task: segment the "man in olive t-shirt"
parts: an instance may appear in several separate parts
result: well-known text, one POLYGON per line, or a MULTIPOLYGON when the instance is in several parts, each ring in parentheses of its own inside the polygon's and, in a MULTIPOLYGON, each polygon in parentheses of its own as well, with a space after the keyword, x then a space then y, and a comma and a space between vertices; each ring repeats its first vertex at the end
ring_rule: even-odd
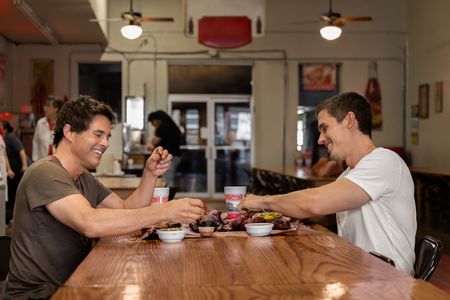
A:
POLYGON ((15 290, 23 290, 23 282, 27 282, 26 286, 36 288, 29 296, 44 298, 54 293, 64 282, 87 255, 91 247, 91 240, 55 219, 46 208, 47 204, 73 194, 80 194, 86 198, 92 207, 96 207, 112 192, 98 182, 94 176, 87 171, 82 173, 75 183, 55 156, 49 156, 33 164, 26 173, 21 182, 17 194, 16 215, 13 232, 15 243, 11 244, 13 248, 8 283, 8 289, 15 290), (54 184, 57 179, 58 184, 54 184))
POLYGON ((205 207, 202 201, 197 199, 182 199, 155 206, 149 206, 157 179, 168 170, 172 156, 161 147, 156 148, 146 162, 141 181, 135 192, 124 200, 98 182, 88 171, 96 168, 108 147, 114 115, 110 107, 88 96, 80 96, 65 103, 59 112, 54 132, 54 144, 56 148, 54 155, 36 162, 26 171, 18 189, 12 236, 10 270, 6 281, 5 299, 47 299, 64 283, 90 250, 89 238, 94 238, 124 234, 158 223, 190 223, 204 215, 205 207))

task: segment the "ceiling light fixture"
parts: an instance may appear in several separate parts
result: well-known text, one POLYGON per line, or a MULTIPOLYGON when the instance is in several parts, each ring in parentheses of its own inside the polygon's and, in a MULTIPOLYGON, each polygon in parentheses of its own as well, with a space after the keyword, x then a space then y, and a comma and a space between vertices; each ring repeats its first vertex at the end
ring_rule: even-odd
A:
POLYGON ((332 25, 326 25, 320 29, 320 33, 322 37, 323 38, 329 40, 334 40, 340 37, 342 30, 340 27, 332 25))
POLYGON ((142 29, 140 26, 136 25, 131 20, 129 24, 124 26, 121 28, 121 32, 122 36, 128 39, 132 40, 138 38, 142 35, 142 29))

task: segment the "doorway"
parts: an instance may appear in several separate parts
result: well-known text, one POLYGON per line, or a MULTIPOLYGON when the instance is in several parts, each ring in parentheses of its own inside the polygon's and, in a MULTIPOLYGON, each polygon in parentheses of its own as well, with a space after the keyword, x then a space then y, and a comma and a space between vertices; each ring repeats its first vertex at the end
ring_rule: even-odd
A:
POLYGON ((169 96, 169 111, 182 131, 182 141, 181 146, 182 160, 177 170, 176 179, 177 196, 185 196, 217 199, 223 197, 223 187, 227 185, 248 185, 249 181, 247 171, 250 167, 251 155, 251 129, 252 117, 250 107, 250 95, 186 95, 174 94, 169 96))

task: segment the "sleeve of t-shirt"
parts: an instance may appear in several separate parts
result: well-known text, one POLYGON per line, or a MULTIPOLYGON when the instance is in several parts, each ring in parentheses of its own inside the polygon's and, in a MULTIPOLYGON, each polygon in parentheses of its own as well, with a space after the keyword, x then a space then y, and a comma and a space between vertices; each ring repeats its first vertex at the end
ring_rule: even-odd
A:
POLYGON ((109 196, 112 192, 109 188, 105 187, 100 181, 91 174, 89 172, 89 174, 94 181, 95 179, 95 183, 97 187, 97 191, 96 193, 97 197, 96 201, 96 205, 99 205, 105 198, 109 196))
POLYGON ((382 195, 394 190, 399 181, 401 168, 399 168, 399 162, 397 157, 386 150, 380 150, 375 153, 365 156, 357 165, 357 166, 346 175, 344 177, 351 181, 360 187, 370 196, 371 200, 377 199, 382 195))
POLYGON ((23 145, 18 138, 15 137, 10 139, 11 143, 10 144, 11 148, 15 151, 13 152, 18 152, 22 150, 23 149, 24 149, 23 145))
POLYGON ((64 169, 53 163, 48 163, 44 164, 41 164, 29 170, 30 173, 26 175, 27 179, 25 187, 25 190, 29 204, 32 209, 39 207, 74 194, 80 194, 80 191, 76 187, 72 179, 64 169))

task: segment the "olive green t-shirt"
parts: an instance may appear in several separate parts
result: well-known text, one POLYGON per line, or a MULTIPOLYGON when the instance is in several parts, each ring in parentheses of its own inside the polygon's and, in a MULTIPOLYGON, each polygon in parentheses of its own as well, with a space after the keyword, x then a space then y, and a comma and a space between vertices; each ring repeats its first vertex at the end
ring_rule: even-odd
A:
POLYGON ((49 156, 34 163, 27 169, 18 187, 15 207, 11 251, 10 269, 6 285, 6 299, 48 298, 64 283, 89 252, 91 247, 91 240, 55 219, 46 208, 46 204, 56 201, 73 194, 82 194, 90 203, 92 207, 96 207, 112 192, 100 183, 93 175, 86 171, 79 176, 76 183, 55 156, 49 156))

